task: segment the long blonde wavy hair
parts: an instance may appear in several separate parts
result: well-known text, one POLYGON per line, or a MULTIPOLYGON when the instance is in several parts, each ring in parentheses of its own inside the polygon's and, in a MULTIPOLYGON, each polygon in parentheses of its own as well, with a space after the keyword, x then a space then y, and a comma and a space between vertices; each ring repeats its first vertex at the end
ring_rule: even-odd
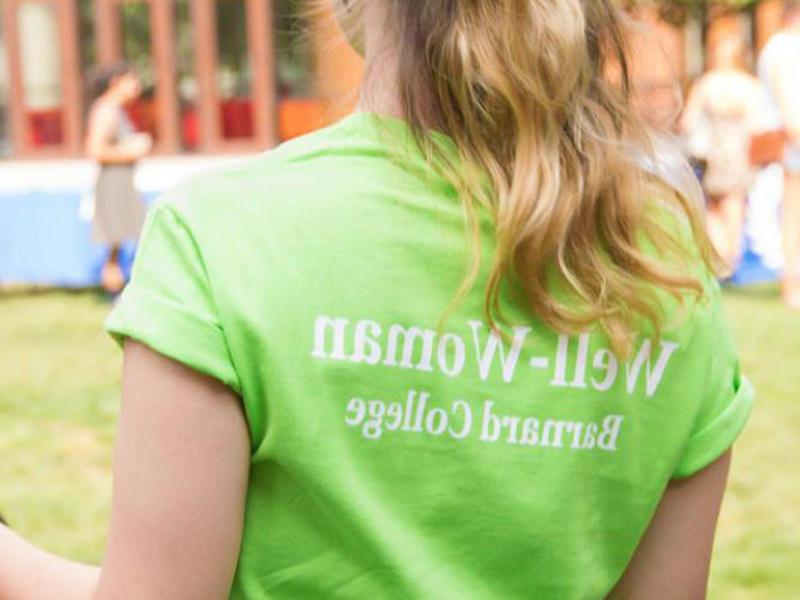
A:
MULTIPOLYGON (((658 184, 641 170, 635 154, 650 149, 648 133, 633 107, 624 18, 613 0, 366 0, 384 3, 387 25, 399 59, 397 83, 402 114, 428 158, 454 185, 462 199, 472 253, 458 300, 475 285, 481 269, 480 208, 490 211, 496 229, 496 248, 485 292, 485 316, 490 323, 504 322, 500 299, 505 284, 522 290, 531 311, 556 331, 574 332, 598 324, 619 354, 626 354, 643 319, 659 331, 665 323, 659 289, 681 299, 689 293, 703 295, 703 283, 688 267, 699 258, 713 267, 714 256, 704 231, 700 208, 693 201, 658 184), (455 142, 459 156, 454 158, 431 131, 441 131, 455 142), (666 213, 677 214, 693 234, 690 245, 666 213), (644 199, 651 196, 672 206, 674 210, 658 211, 644 199), (567 295, 554 293, 553 282, 567 295)), ((350 10, 359 0, 348 0, 350 10)))

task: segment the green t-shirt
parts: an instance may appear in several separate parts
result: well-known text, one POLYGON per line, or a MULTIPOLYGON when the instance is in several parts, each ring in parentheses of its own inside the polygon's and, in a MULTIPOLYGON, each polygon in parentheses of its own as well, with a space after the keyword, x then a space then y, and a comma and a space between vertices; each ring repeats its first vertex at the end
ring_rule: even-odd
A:
MULTIPOLYGON (((227 384, 242 397, 252 439, 252 463, 241 554, 231 598, 252 600, 301 598, 404 599, 598 599, 607 594, 625 569, 670 479, 691 475, 716 459, 733 444, 752 408, 753 390, 742 376, 720 305, 718 286, 709 282, 710 301, 692 307, 689 317, 659 340, 641 335, 629 361, 618 360, 601 334, 557 335, 529 316, 510 294, 501 300, 509 324, 503 337, 492 333, 482 317, 486 268, 472 292, 440 326, 469 262, 461 207, 453 189, 430 172, 401 122, 357 113, 336 124, 232 168, 197 179, 166 195, 150 212, 131 281, 106 325, 113 336, 137 338, 157 351, 227 384)), ((489 255, 493 241, 487 217, 483 243, 489 255)))

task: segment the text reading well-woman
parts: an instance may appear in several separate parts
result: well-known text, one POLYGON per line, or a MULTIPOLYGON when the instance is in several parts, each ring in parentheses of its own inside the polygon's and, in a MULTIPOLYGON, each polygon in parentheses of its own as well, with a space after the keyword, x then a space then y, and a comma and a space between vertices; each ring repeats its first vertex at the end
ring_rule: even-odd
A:
POLYGON ((7 531, 0 534, 0 583, 5 598, 247 599, 320 598, 474 599, 703 598, 710 551, 732 445, 751 410, 752 390, 742 376, 723 317, 698 207, 640 171, 636 157, 647 139, 628 102, 622 23, 611 0, 350 0, 336 8, 368 62, 360 111, 331 127, 223 172, 200 178, 167 195, 150 214, 131 281, 107 326, 125 345, 124 389, 115 462, 113 514, 106 558, 100 570, 66 563, 33 549, 7 531))

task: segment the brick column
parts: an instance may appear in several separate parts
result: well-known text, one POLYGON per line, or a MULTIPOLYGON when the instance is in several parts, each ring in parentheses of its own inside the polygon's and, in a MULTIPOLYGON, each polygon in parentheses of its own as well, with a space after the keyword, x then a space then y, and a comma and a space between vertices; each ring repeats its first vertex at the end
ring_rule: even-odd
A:
POLYGON ((267 0, 245 0, 247 20, 247 40, 252 72, 251 97, 256 143, 261 146, 274 146, 277 142, 276 74, 275 69, 272 1, 267 0))
POLYGON ((180 145, 178 101, 176 82, 175 35, 173 4, 172 0, 149 0, 152 42, 152 57, 156 83, 155 98, 157 114, 158 151, 168 153, 178 152, 180 145))
POLYGON ((108 64, 120 61, 122 54, 120 25, 117 0, 94 0, 94 24, 98 55, 98 63, 103 64, 108 64))
POLYGON ((62 117, 65 150, 72 154, 80 154, 82 149, 83 127, 83 79, 81 70, 78 31, 78 15, 77 4, 76 0, 59 0, 58 12, 59 16, 59 27, 61 58, 61 73, 63 108, 62 117))
POLYGON ((215 0, 191 0, 190 10, 194 43, 195 71, 198 85, 197 108, 199 131, 199 148, 204 151, 219 151, 221 144, 219 97, 216 77, 217 47, 214 7, 215 0))
POLYGON ((24 156, 32 150, 25 121, 24 96, 21 59, 17 23, 17 13, 19 0, 4 0, 2 4, 4 36, 8 63, 9 89, 9 115, 10 133, 13 155, 24 156))
POLYGON ((762 0, 756 9, 756 51, 760 51, 772 35, 781 29, 784 6, 783 0, 762 0))

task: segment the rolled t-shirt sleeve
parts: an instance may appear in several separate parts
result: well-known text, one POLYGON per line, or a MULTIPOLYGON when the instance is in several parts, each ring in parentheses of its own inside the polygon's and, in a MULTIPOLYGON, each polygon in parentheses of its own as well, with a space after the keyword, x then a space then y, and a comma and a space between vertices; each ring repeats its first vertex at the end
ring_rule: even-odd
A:
POLYGON ((754 388, 747 378, 742 374, 734 342, 724 316, 719 292, 715 282, 708 323, 702 334, 703 338, 697 342, 705 345, 710 355, 709 366, 705 374, 706 380, 705 392, 689 439, 674 473, 675 478, 687 478, 708 466, 730 449, 742 431, 751 413, 755 398, 754 388))
POLYGON ((215 305, 203 258, 194 236, 174 207, 168 201, 159 201, 149 213, 138 249, 131 279, 105 324, 106 330, 121 343, 127 337, 144 344, 161 354, 220 381, 240 394, 239 379, 233 366, 215 305))

